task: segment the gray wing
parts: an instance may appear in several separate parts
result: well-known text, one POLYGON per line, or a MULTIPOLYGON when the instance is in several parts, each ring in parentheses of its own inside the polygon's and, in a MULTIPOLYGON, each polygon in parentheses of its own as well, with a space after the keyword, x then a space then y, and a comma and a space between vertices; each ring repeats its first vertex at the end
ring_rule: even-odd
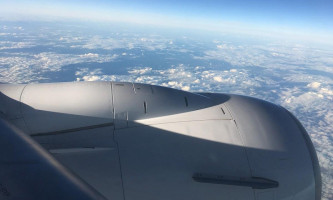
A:
POLYGON ((25 134, 0 117, 0 199, 12 200, 19 199, 23 199, 27 200, 34 199, 47 199, 51 200, 68 199, 83 199, 87 200, 94 199, 106 199, 92 188, 71 173, 65 168, 29 136, 25 134))

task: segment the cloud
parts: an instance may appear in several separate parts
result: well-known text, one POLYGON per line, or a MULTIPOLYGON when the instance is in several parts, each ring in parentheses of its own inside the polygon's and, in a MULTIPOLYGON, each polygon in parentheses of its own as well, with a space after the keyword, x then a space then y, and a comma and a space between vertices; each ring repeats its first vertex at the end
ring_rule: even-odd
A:
MULTIPOLYGON (((139 49, 153 51, 166 49, 172 47, 173 41, 168 38, 166 38, 154 35, 149 35, 149 37, 140 37, 131 35, 123 34, 117 34, 119 35, 104 36, 96 35, 90 38, 85 38, 87 39, 80 38, 80 43, 76 43, 70 46, 72 48, 94 49, 114 50, 115 49, 128 49, 128 50, 136 48, 139 49)), ((63 36, 59 38, 63 41, 73 42, 67 38, 63 36)))
POLYGON ((96 81, 101 80, 99 76, 98 76, 92 75, 94 76, 84 76, 82 79, 85 81, 96 81))
POLYGON ((313 83, 309 83, 307 86, 307 87, 316 89, 320 87, 321 83, 317 82, 311 82, 313 83))
POLYGON ((188 86, 184 86, 180 88, 185 91, 189 91, 190 89, 190 87, 188 86))
POLYGON ((246 94, 250 91, 254 92, 253 87, 260 87, 264 80, 256 80, 249 77, 248 72, 241 70, 236 70, 232 69, 224 71, 216 70, 207 70, 206 67, 198 66, 194 67, 183 64, 179 64, 177 65, 172 65, 168 68, 162 69, 155 69, 151 67, 139 67, 129 68, 128 71, 129 75, 110 75, 101 73, 97 74, 87 68, 81 70, 76 72, 76 75, 81 81, 85 75, 85 79, 98 75, 99 80, 118 81, 122 81, 146 83, 165 86, 184 90, 212 92, 229 92, 242 94, 246 94), (241 84, 242 90, 239 89, 241 84))
POLYGON ((222 78, 218 76, 214 76, 216 77, 213 77, 214 81, 219 82, 223 82, 222 78))
POLYGON ((72 64, 84 63, 89 62, 95 62, 99 63, 110 62, 116 59, 119 56, 116 54, 111 55, 107 55, 87 54, 80 55, 70 54, 61 54, 50 52, 44 52, 37 54, 26 54, 28 53, 19 54, 11 53, 10 56, 4 57, 0 57, 0 66, 2 66, 0 70, 0 82, 11 83, 22 83, 39 81, 44 80, 49 78, 44 76, 44 73, 60 71, 63 67, 72 64))
POLYGON ((4 41, 0 41, 0 50, 18 49, 27 48, 29 48, 35 46, 33 43, 29 42, 20 42, 4 41))
MULTIPOLYGON (((326 88, 321 88, 319 91, 319 93, 324 95, 333 96, 333 90, 326 88)), ((331 97, 328 98, 333 99, 331 97)))
POLYGON ((162 83, 161 85, 166 87, 170 87, 180 89, 185 91, 189 91, 190 90, 190 86, 186 85, 183 84, 185 83, 174 81, 170 81, 167 83, 162 83))
POLYGON ((283 44, 277 43, 269 43, 266 45, 251 44, 245 43, 240 45, 229 43, 228 44, 217 41, 213 41, 212 43, 216 44, 215 47, 204 51, 202 55, 194 55, 193 58, 203 60, 220 60, 225 61, 234 66, 258 66, 263 68, 276 69, 316 69, 325 72, 333 73, 333 52, 322 48, 313 50, 313 47, 298 44, 288 43, 283 44))
POLYGON ((96 58, 100 56, 97 54, 92 53, 88 53, 88 54, 79 55, 79 57, 84 58, 96 58))
POLYGON ((148 73, 153 69, 150 67, 146 67, 144 68, 135 69, 128 71, 130 74, 143 74, 148 73))

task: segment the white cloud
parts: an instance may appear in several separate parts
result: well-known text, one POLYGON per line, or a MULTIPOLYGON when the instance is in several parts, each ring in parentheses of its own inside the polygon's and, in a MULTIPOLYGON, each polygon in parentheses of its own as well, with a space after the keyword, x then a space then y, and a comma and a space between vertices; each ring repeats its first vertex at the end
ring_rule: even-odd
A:
POLYGON ((297 70, 290 70, 288 74, 287 74, 282 78, 286 81, 291 82, 297 82, 306 84, 310 84, 313 82, 319 82, 321 85, 322 86, 330 84, 333 84, 333 78, 332 80, 329 76, 317 75, 311 73, 307 73, 306 69, 304 72, 297 70))
POLYGON ((0 41, 0 50, 16 49, 29 48, 35 46, 33 43, 29 42, 18 42, 4 41, 0 41))
POLYGON ((185 91, 189 91, 190 89, 190 87, 188 86, 184 86, 180 88, 185 91))
POLYGON ((327 88, 321 88, 319 92, 321 94, 330 95, 328 96, 333 96, 333 90, 331 90, 327 88))
POLYGON ((217 48, 221 49, 225 48, 224 45, 216 45, 217 48))
POLYGON ((43 73, 60 71, 63 67, 67 65, 88 62, 96 62, 98 63, 109 62, 119 57, 116 54, 112 55, 104 55, 96 56, 93 54, 82 55, 64 54, 59 54, 51 52, 43 52, 45 53, 34 54, 10 54, 9 53, 10 57, 0 57, 0 66, 4 66, 0 70, 0 82, 17 83, 33 82, 42 80, 48 77, 44 77, 43 73))
POLYGON ((258 66, 271 69, 301 69, 299 68, 308 69, 316 69, 321 71, 333 73, 333 63, 333 51, 321 49, 315 49, 302 45, 287 43, 269 43, 266 45, 249 44, 245 43, 241 45, 231 44, 233 43, 225 44, 216 44, 217 41, 213 41, 216 46, 216 48, 204 51, 203 56, 193 56, 194 59, 213 60, 220 60, 225 61, 234 66, 258 66))
POLYGON ((94 75, 90 76, 84 76, 81 78, 85 81, 95 81, 100 80, 102 79, 98 76, 94 75))
POLYGON ((306 86, 308 87, 316 89, 320 87, 321 83, 317 82, 314 82, 310 83, 306 86))
POLYGON ((222 78, 218 76, 214 76, 216 77, 213 77, 214 81, 219 82, 223 82, 222 78))
MULTIPOLYGON (((129 37, 128 35, 106 36, 103 37, 98 35, 96 35, 86 40, 80 39, 83 44, 74 44, 70 46, 73 48, 96 49, 112 50, 117 49, 132 49, 136 48, 141 49, 152 51, 157 50, 162 50, 170 47, 171 44, 173 44, 173 41, 167 38, 160 37, 155 35, 149 35, 149 37, 145 37, 139 38, 141 37, 133 36, 129 37)), ((61 37, 68 42, 73 42, 66 38, 61 37)), ((122 54, 125 55, 127 54, 122 54)))
POLYGON ((84 58, 96 58, 100 56, 98 54, 90 53, 86 53, 88 54, 79 55, 79 57, 84 58))
POLYGON ((286 99, 285 102, 288 103, 298 105, 302 105, 304 107, 308 107, 309 109, 321 99, 323 98, 323 95, 313 92, 307 92, 297 96, 291 96, 291 97, 286 99))
POLYGON ((174 81, 169 81, 168 84, 170 86, 179 86, 180 84, 178 82, 174 81))
POLYGON ((130 74, 143 74, 148 73, 153 69, 150 67, 146 67, 144 68, 135 69, 128 71, 130 74))

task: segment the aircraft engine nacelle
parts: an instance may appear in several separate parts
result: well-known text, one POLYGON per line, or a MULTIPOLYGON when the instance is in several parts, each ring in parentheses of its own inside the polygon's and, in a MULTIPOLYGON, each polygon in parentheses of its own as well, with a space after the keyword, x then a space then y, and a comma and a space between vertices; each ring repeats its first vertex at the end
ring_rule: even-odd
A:
MULTIPOLYGON (((55 158, 54 162, 60 163, 83 182, 96 190, 99 194, 107 199, 145 200, 150 199, 195 199, 284 200, 319 200, 321 196, 321 182, 319 165, 315 150, 309 136, 298 120, 288 111, 280 106, 258 99, 238 95, 209 93, 192 93, 153 85, 119 82, 73 82, 65 83, 14 85, 0 84, 0 110, 2 118, 22 131, 36 141, 55 158)), ((24 181, 18 180, 5 188, 14 196, 30 192, 25 190, 16 191, 17 185, 24 187, 24 181)), ((0 181, 11 178, 0 173, 0 181)), ((21 162, 12 162, 16 166, 21 162)), ((15 157, 15 153, 7 156, 15 157)), ((22 172, 29 169, 25 167, 22 172)))

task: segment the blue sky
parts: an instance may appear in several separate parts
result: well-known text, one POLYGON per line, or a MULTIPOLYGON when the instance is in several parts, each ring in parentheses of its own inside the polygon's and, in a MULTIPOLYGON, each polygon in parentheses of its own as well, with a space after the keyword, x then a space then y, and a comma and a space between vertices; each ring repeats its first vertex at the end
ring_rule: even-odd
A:
POLYGON ((249 29, 291 32, 299 32, 303 34, 316 35, 322 35, 329 38, 333 33, 333 1, 329 0, 220 0, 139 0, 102 0, 98 1, 86 0, 61 0, 25 1, 21 0, 5 1, 0 0, 0 20, 44 19, 42 17, 54 19, 68 18, 89 20, 131 22, 145 24, 145 23, 163 25, 209 29, 213 30, 218 28, 239 31, 250 30, 249 29))
POLYGON ((317 25, 317 22, 324 23, 330 23, 332 26, 333 8, 333 2, 329 0, 317 0, 313 1, 305 0, 227 0, 173 0, 163 1, 145 0, 139 1, 123 0, 121 1, 106 1, 102 4, 112 7, 113 6, 118 6, 124 9, 129 9, 133 10, 137 9, 149 12, 160 12, 164 14, 187 15, 185 16, 200 15, 201 17, 214 18, 231 19, 248 21, 249 20, 254 20, 259 22, 268 21, 287 23, 300 22, 305 23, 307 22, 313 25, 317 25))

